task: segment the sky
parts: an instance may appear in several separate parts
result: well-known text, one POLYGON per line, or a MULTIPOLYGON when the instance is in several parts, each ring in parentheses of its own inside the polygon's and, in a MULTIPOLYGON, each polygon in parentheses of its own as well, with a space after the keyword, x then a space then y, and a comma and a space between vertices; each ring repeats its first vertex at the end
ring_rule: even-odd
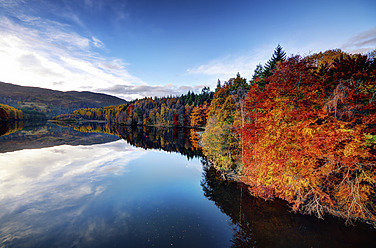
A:
POLYGON ((281 45, 288 55, 305 55, 338 48, 351 53, 366 53, 376 49, 376 1, 372 0, 311 1, 243 0, 91 0, 0 0, 0 81, 26 86, 33 86, 65 91, 89 91, 110 94, 128 100, 145 97, 180 95, 192 91, 199 93, 204 86, 214 89, 218 80, 227 81, 238 73, 249 80, 252 76, 257 64, 267 62, 277 45, 281 45))

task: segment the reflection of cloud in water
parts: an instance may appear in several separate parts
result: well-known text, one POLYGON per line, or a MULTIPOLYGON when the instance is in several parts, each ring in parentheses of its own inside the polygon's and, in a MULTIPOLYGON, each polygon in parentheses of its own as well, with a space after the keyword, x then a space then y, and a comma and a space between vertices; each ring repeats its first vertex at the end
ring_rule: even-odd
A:
POLYGON ((18 238, 23 238, 32 234, 41 233, 68 221, 74 221, 86 208, 90 202, 90 197, 99 197, 106 189, 105 180, 101 181, 105 176, 119 175, 125 172, 126 165, 131 161, 141 156, 145 151, 138 149, 126 144, 122 139, 111 143, 88 146, 71 146, 65 145, 35 150, 24 150, 0 154, 0 205, 1 209, 0 216, 0 243, 18 238), (38 227, 34 225, 30 223, 38 223, 38 227))
POLYGON ((201 163, 188 163, 184 166, 187 168, 190 168, 197 171, 201 173, 203 172, 203 168, 201 163))

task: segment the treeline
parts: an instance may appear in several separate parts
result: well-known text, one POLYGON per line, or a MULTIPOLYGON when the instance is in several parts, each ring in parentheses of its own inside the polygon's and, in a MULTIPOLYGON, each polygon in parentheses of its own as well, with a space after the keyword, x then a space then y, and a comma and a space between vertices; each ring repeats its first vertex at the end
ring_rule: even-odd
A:
POLYGON ((147 98, 137 100, 121 105, 117 105, 100 108, 86 108, 75 110, 72 115, 61 115, 56 117, 55 120, 65 120, 65 121, 81 119, 94 120, 104 120, 117 123, 134 126, 138 125, 171 126, 184 126, 201 127, 206 125, 206 118, 209 106, 213 98, 213 94, 208 87, 204 87, 200 93, 188 92, 188 94, 179 97, 147 98))
POLYGON ((294 56, 287 58, 280 45, 265 66, 258 65, 254 77, 249 83, 239 76, 216 88, 210 109, 206 129, 202 137, 202 144, 206 155, 214 164, 217 169, 226 173, 237 173, 243 182, 247 184, 252 194, 268 199, 280 198, 289 202, 293 210, 315 215, 321 218, 327 213, 342 217, 348 220, 359 219, 376 221, 376 196, 375 192, 376 176, 375 168, 376 164, 376 108, 375 101, 376 67, 375 52, 368 55, 348 54, 340 50, 333 50, 304 57, 294 56))
POLYGON ((8 105, 4 104, 0 104, 0 121, 4 122, 13 121, 21 121, 21 120, 25 121, 29 120, 38 121, 46 120, 47 119, 46 115, 40 112, 30 109, 18 109, 8 105))
POLYGON ((22 111, 13 107, 4 104, 0 104, 0 121, 9 121, 22 120, 24 116, 22 111))

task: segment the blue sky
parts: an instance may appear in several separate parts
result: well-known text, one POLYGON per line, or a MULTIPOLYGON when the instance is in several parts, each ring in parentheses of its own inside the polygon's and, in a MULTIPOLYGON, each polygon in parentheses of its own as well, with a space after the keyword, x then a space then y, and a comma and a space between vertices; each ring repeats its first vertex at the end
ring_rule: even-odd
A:
POLYGON ((340 1, 310 1, 198 0, 154 0, 124 0, 0 0, 0 81, 29 86, 35 86, 66 91, 70 90, 102 92, 118 96, 128 100, 148 96, 180 95, 191 90, 198 91, 204 86, 215 87, 218 79, 225 81, 239 73, 250 80, 257 63, 266 63, 275 48, 279 43, 289 55, 294 54, 306 55, 312 53, 338 48, 350 52, 366 52, 376 49, 376 0, 340 1))

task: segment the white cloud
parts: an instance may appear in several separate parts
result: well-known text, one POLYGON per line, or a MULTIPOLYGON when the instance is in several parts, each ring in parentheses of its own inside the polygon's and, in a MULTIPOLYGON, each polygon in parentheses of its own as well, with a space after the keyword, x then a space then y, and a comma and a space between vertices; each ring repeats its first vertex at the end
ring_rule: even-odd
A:
MULTIPOLYGON (((269 43, 241 55, 231 55, 214 59, 204 64, 188 69, 187 73, 192 75, 207 76, 213 76, 212 80, 213 82, 218 78, 222 81, 226 81, 230 78, 234 78, 239 71, 241 76, 246 78, 249 80, 251 79, 255 69, 258 64, 264 65, 271 57, 276 46, 276 44, 269 43)), ((307 43, 301 44, 294 40, 288 40, 280 44, 286 52, 287 57, 294 55, 306 56, 310 54, 328 50, 329 49, 335 49, 339 47, 339 45, 333 43, 331 44, 314 41, 307 43)), ((372 28, 348 39, 348 41, 340 48, 351 53, 366 53, 376 49, 376 28, 372 28)))
POLYGON ((366 53, 376 49, 376 27, 375 27, 368 30, 362 32, 353 37, 350 38, 342 47, 343 49, 352 53, 366 53))
POLYGON ((261 63, 265 63, 270 57, 274 49, 273 47, 264 47, 264 48, 252 51, 249 54, 236 56, 228 56, 221 58, 215 59, 207 63, 187 70, 188 73, 191 74, 212 75, 223 80, 227 80, 230 78, 235 77, 238 72, 239 72, 241 76, 246 78, 250 80, 252 76, 257 64, 261 63))
POLYGON ((93 35, 92 40, 92 42, 95 47, 100 48, 104 48, 104 43, 95 37, 93 35))
POLYGON ((171 84, 149 86, 151 85, 125 85, 117 84, 110 87, 97 89, 97 91, 110 94, 115 94, 122 97, 127 100, 130 100, 138 98, 149 97, 154 97, 179 96, 185 94, 189 91, 198 93, 205 85, 187 86, 179 86, 171 84))
POLYGON ((26 86, 36 86, 58 90, 94 90, 99 88, 110 87, 117 84, 128 85, 143 83, 140 79, 130 74, 121 60, 104 57, 99 54, 92 51, 93 48, 104 48, 104 43, 95 37, 88 38, 80 35, 70 30, 69 26, 52 21, 43 20, 29 16, 21 15, 21 20, 17 22, 9 18, 4 17, 0 17, 0 63, 2 66, 2 72, 0 76, 0 81, 8 82, 26 86))

